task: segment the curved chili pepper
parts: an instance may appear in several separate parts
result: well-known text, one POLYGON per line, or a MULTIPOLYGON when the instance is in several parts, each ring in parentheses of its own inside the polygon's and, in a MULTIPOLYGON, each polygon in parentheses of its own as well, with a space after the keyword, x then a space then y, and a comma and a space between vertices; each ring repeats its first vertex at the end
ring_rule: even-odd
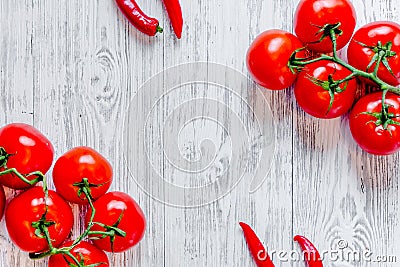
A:
POLYGON ((115 0, 118 6, 122 12, 131 23, 140 31, 150 36, 154 36, 157 32, 162 33, 163 29, 159 25, 159 21, 156 19, 148 16, 143 12, 135 1, 136 0, 115 0))
POLYGON ((245 223, 241 222, 239 223, 242 229, 247 243, 250 251, 255 262, 258 267, 274 267, 274 265, 261 241, 259 239, 251 227, 245 223))
POLYGON ((165 6, 169 17, 170 18, 173 29, 178 39, 182 38, 181 37, 182 32, 183 24, 182 10, 180 5, 179 0, 163 0, 165 6))
POLYGON ((294 237, 294 241, 298 242, 300 246, 303 251, 308 267, 323 267, 323 265, 322 260, 318 251, 314 245, 306 238, 303 236, 298 235, 294 237))

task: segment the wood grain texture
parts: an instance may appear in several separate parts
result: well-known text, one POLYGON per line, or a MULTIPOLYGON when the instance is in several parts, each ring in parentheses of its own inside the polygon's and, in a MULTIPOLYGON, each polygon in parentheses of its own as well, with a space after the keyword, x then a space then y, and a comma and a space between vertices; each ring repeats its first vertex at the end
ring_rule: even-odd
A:
MULTIPOLYGON (((123 254, 110 255, 111 266, 254 266, 237 222, 244 221, 252 225, 270 249, 289 251, 298 247, 291 239, 294 234, 307 235, 321 250, 336 249, 340 240, 345 240, 351 248, 359 250, 368 249, 377 255, 395 255, 400 262, 399 190, 399 155, 383 158, 368 155, 360 150, 352 140, 346 118, 328 121, 315 120, 304 114, 296 105, 291 90, 264 93, 275 118, 276 150, 272 167, 267 179, 254 194, 248 192, 249 181, 243 181, 228 195, 212 204, 197 208, 176 208, 154 200, 132 180, 123 157, 124 153, 122 127, 131 101, 145 81, 164 69, 183 63, 200 61, 222 63, 246 74, 245 57, 247 48, 256 35, 269 28, 280 28, 292 31, 293 13, 299 0, 261 1, 257 0, 181 1, 185 19, 182 40, 177 41, 174 37, 161 1, 140 1, 144 11, 159 18, 166 32, 154 38, 145 37, 130 25, 112 1, 78 0, 41 1, 36 0, 1 0, 0 5, 0 91, 1 125, 18 121, 32 124, 46 134, 52 141, 58 156, 74 146, 85 145, 95 148, 108 158, 114 167, 115 179, 112 189, 128 192, 140 203, 147 217, 148 225, 146 236, 140 245, 123 254)), ((353 0, 358 14, 358 26, 374 20, 392 20, 400 23, 400 14, 397 0, 353 0)), ((0 266, 46 266, 46 260, 32 262, 10 242, 3 220, 0 224, 0 266)), ((178 100, 167 97, 156 111, 155 125, 165 123, 170 105, 178 100)), ((189 176, 177 177, 164 160, 154 155, 156 165, 174 181, 193 182, 189 176)), ((399 266, 394 264, 327 262, 325 266, 399 266)), ((82 229, 82 219, 77 213, 85 208, 74 207, 76 226, 72 234, 76 236, 82 229)), ((137 167, 152 168, 139 151, 134 151, 137 167)), ((145 133, 148 140, 158 140, 162 134, 156 126, 145 133)), ((302 262, 276 262, 276 266, 305 266, 302 262)), ((181 125, 185 118, 184 114, 173 119, 173 125, 181 125)), ((244 87, 242 97, 250 100, 252 92, 244 87)), ((162 149, 162 144, 153 142, 151 150, 162 149)), ((153 93, 162 95, 166 90, 160 86, 153 93)), ((253 122, 250 115, 242 124, 249 125, 253 122)), ((201 133, 211 128, 204 129, 194 129, 194 133, 201 133)), ((153 105, 146 98, 141 105, 153 105)), ((154 177, 146 177, 152 186, 154 177)), ((182 100, 194 93, 189 90, 182 100)), ((16 194, 7 190, 9 196, 16 194)))

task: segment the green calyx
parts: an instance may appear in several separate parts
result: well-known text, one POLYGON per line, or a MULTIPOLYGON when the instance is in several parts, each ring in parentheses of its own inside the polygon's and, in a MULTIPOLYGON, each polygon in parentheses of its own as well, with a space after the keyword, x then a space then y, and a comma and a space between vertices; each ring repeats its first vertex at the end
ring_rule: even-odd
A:
POLYGON ((32 227, 36 229, 35 231, 35 235, 40 238, 49 239, 50 239, 49 235, 48 234, 48 228, 55 224, 55 222, 51 221, 47 221, 46 217, 47 211, 46 209, 46 211, 37 222, 32 222, 32 227))
POLYGON ((376 120, 372 120, 366 123, 374 123, 378 128, 378 126, 382 126, 384 130, 387 130, 391 134, 389 127, 389 125, 400 125, 400 122, 399 122, 393 119, 398 118, 398 116, 394 114, 389 112, 389 108, 393 106, 385 103, 386 98, 387 90, 383 90, 382 97, 382 105, 381 112, 363 112, 359 114, 368 115, 372 116, 376 118, 376 120))
POLYGON ((396 77, 391 68, 388 61, 388 58, 395 56, 396 56, 396 52, 392 51, 392 42, 388 42, 385 44, 381 44, 383 43, 379 40, 376 46, 369 46, 363 43, 357 41, 357 43, 364 47, 371 49, 374 53, 374 55, 366 69, 368 72, 375 63, 375 70, 374 72, 376 75, 379 67, 379 64, 382 63, 387 70, 392 74, 392 76, 396 78, 396 77))
POLYGON ((313 43, 318 43, 322 42, 325 38, 331 38, 333 33, 335 36, 339 36, 343 34, 343 32, 340 28, 341 24, 340 22, 333 24, 327 24, 323 26, 316 25, 312 25, 320 29, 316 34, 316 36, 321 35, 318 41, 312 42, 313 43))
POLYGON ((3 147, 0 147, 0 167, 8 168, 7 167, 7 165, 6 167, 9 158, 14 155, 10 154, 9 155, 3 147))
POLYGON ((310 59, 312 57, 302 58, 298 58, 297 55, 300 52, 306 50, 305 46, 301 48, 297 49, 292 53, 290 58, 289 59, 287 66, 291 71, 294 75, 295 74, 303 70, 304 66, 305 65, 301 64, 302 61, 306 61, 310 59))
POLYGON ((363 112, 359 114, 374 116, 377 120, 372 120, 367 123, 373 123, 377 126, 382 126, 384 130, 388 130, 390 132, 389 126, 392 125, 400 125, 400 122, 393 120, 398 117, 392 113, 389 112, 389 108, 393 106, 387 104, 383 104, 381 112, 363 112))
POLYGON ((335 93, 341 93, 345 91, 347 87, 348 83, 348 81, 342 81, 344 80, 336 81, 334 80, 332 74, 330 74, 329 76, 328 74, 328 78, 326 81, 318 79, 309 75, 308 74, 308 79, 314 84, 321 87, 321 88, 329 93, 330 97, 330 101, 328 109, 325 115, 329 113, 333 105, 333 104, 335 97, 335 93), (341 84, 344 84, 342 89, 341 84))
POLYGON ((392 50, 392 43, 390 42, 383 44, 380 42, 375 46, 370 46, 360 43, 362 45, 371 49, 376 53, 369 65, 369 69, 375 64, 375 68, 373 72, 368 72, 368 70, 359 70, 341 59, 340 58, 337 53, 337 35, 341 35, 343 33, 340 29, 340 23, 335 24, 328 24, 322 27, 316 26, 321 29, 318 33, 323 33, 319 41, 315 42, 316 43, 329 36, 332 43, 332 56, 327 54, 320 54, 319 56, 301 57, 298 55, 300 51, 308 49, 305 47, 295 50, 292 54, 287 65, 290 70, 294 73, 296 73, 302 70, 309 64, 325 60, 338 64, 351 71, 351 75, 340 81, 343 82, 348 81, 353 78, 362 77, 374 82, 382 90, 386 90, 396 94, 400 95, 400 88, 390 85, 379 78, 377 74, 380 65, 383 64, 393 76, 394 75, 388 62, 388 58, 395 56, 397 54, 392 50))
POLYGON ((101 235, 99 236, 92 237, 89 239, 96 240, 101 239, 109 237, 110 239, 111 250, 114 251, 114 246, 115 238, 118 236, 122 237, 126 237, 126 232, 122 230, 118 227, 123 217, 124 212, 121 212, 120 216, 119 217, 115 223, 111 226, 110 226, 100 223, 95 222, 94 224, 96 224, 104 228, 106 230, 104 231, 90 231, 89 234, 92 235, 101 235))
POLYGON ((105 184, 97 184, 89 183, 89 182, 88 178, 83 178, 81 182, 75 183, 72 185, 79 188, 77 192, 79 198, 83 200, 88 200, 89 197, 92 201, 93 199, 91 193, 91 188, 95 188, 103 186, 105 184))

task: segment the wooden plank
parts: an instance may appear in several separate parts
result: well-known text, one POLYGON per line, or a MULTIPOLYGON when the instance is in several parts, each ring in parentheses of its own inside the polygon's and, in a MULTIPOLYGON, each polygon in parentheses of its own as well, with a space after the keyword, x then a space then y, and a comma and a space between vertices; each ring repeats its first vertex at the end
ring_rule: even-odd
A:
MULTIPOLYGON (((298 1, 277 0, 273 1, 182 1, 185 18, 183 40, 176 41, 161 2, 142 1, 143 10, 161 19, 165 33, 154 38, 146 37, 133 28, 118 10, 113 1, 77 0, 41 1, 20 1, 2 0, 0 4, 0 87, 1 125, 17 121, 32 123, 52 139, 57 157, 74 146, 87 145, 95 148, 108 158, 114 167, 115 179, 112 189, 128 192, 139 202, 147 217, 148 225, 146 236, 139 246, 125 253, 110 256, 111 266, 254 266, 237 222, 244 221, 252 225, 270 249, 288 251, 298 247, 291 242, 293 234, 303 234, 310 237, 320 249, 336 248, 340 239, 346 240, 349 245, 358 249, 367 248, 377 254, 398 255, 400 244, 396 237, 400 234, 398 211, 398 155, 384 158, 365 155, 353 142, 345 119, 322 121, 312 119, 297 108, 291 90, 264 93, 275 120, 276 150, 272 167, 267 179, 253 195, 249 193, 250 179, 244 179, 226 196, 214 203, 198 208, 177 208, 155 200, 139 187, 130 174, 135 169, 143 169, 149 188, 166 199, 171 198, 173 193, 160 185, 153 173, 153 168, 159 170, 166 180, 184 186, 203 184, 218 179, 218 172, 206 177, 181 172, 159 153, 163 148, 162 136, 166 135, 181 148, 186 144, 199 145, 205 159, 213 153, 213 146, 201 138, 211 136, 215 147, 229 147, 229 137, 209 119, 216 114, 220 123, 238 131, 244 126, 255 134, 254 126, 257 122, 254 116, 242 116, 247 113, 244 102, 254 107, 255 90, 250 84, 240 89, 244 104, 230 91, 222 93, 211 88, 203 94, 227 103, 229 112, 223 106, 215 108, 208 102, 185 109, 183 105, 172 112, 177 105, 196 96, 201 88, 193 85, 179 95, 167 94, 166 78, 148 95, 142 93, 138 103, 142 106, 132 109, 140 112, 155 104, 154 99, 162 98, 149 117, 151 123, 144 128, 132 128, 132 134, 143 131, 145 140, 151 144, 145 148, 154 154, 144 157, 145 150, 127 150, 121 145, 124 141, 123 125, 132 100, 146 81, 158 72, 178 64, 199 61, 221 63, 246 74, 245 55, 250 42, 262 31, 271 28, 280 28, 291 31, 294 11, 298 1), (237 127, 227 114, 238 110, 243 112, 237 127), (202 119, 185 124, 191 113, 200 112, 202 119), (179 136, 169 136, 165 129, 173 131, 186 124, 179 136)), ((396 0, 353 0, 359 15, 358 26, 370 21, 384 19, 400 21, 396 0)), ((0 266, 46 266, 46 260, 31 263, 26 254, 19 251, 9 240, 4 221, 0 225, 0 266)), ((174 154, 180 160, 199 156, 199 148, 187 145, 188 150, 174 154)), ((250 158, 250 166, 258 163, 245 154, 243 149, 235 156, 240 158, 240 164, 229 166, 235 173, 250 158)), ((78 214, 79 208, 74 206, 76 226, 73 232, 74 237, 83 229, 82 219, 78 214)), ((303 263, 277 262, 276 266, 303 266, 303 263)), ((367 266, 362 264, 329 263, 329 266, 367 266)), ((219 193, 220 187, 214 186, 213 190, 205 193, 203 197, 219 193)), ((236 178, 233 171, 227 178, 227 184, 236 178)), ((184 204, 190 204, 196 196, 182 200, 184 204)), ((177 80, 185 78, 183 74, 175 76, 177 80)))
MULTIPOLYGON (((31 1, 20 1, 16 3, 9 1, 2 1, 0 4, 0 28, 1 32, 0 43, 0 109, 1 109, 0 122, 1 126, 13 122, 21 122, 31 124, 34 122, 34 105, 33 101, 34 87, 33 83, 34 75, 34 69, 33 65, 34 57, 32 53, 32 39, 34 38, 33 25, 35 20, 32 16, 33 8, 31 1)), ((0 241, 1 250, 0 255, 0 261, 3 266, 33 266, 32 262, 17 248, 13 246, 8 236, 4 220, 0 225, 1 236, 0 241)), ((9 199, 16 194, 14 191, 6 189, 6 194, 9 199)))
MULTIPOLYGON (((295 112, 294 138, 297 139, 293 148, 294 158, 299 159, 294 162, 294 188, 293 192, 294 214, 294 233, 309 236, 321 250, 337 250, 341 252, 340 246, 346 245, 345 253, 352 251, 363 253, 368 250, 373 253, 372 258, 379 255, 398 256, 398 243, 395 239, 398 232, 398 197, 398 180, 394 177, 399 177, 399 172, 395 166, 399 156, 379 157, 369 155, 358 148, 351 136, 347 118, 326 121, 313 119, 298 108, 295 112)), ((358 28, 367 22, 379 20, 388 20, 399 21, 398 13, 394 13, 393 1, 353 1, 358 15, 358 28)), ((338 261, 333 261, 328 258, 324 264, 331 266, 397 266, 397 263, 377 263, 338 261)))

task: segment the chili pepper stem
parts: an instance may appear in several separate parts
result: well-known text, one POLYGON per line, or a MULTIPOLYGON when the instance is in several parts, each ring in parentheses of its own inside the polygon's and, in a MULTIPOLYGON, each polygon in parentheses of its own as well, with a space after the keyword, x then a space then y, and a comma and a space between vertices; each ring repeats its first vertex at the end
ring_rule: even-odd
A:
POLYGON ((156 28, 156 32, 159 33, 163 33, 163 31, 164 31, 162 27, 158 25, 156 28))
POLYGON ((140 31, 150 36, 154 36, 158 32, 162 32, 159 26, 159 22, 157 19, 150 17, 143 12, 140 8, 136 0, 115 0, 118 6, 127 19, 140 31))

